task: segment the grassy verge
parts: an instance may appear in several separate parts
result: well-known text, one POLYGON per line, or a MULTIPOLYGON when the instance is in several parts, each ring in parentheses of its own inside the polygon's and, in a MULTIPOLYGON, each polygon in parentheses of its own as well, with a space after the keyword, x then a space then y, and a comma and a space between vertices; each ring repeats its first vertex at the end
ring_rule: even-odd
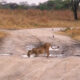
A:
POLYGON ((1 44, 3 40, 8 34, 6 32, 0 31, 0 42, 1 44))
POLYGON ((80 41, 80 28, 78 29, 75 28, 71 30, 72 29, 68 28, 64 31, 59 32, 59 34, 65 35, 69 36, 74 39, 80 41))

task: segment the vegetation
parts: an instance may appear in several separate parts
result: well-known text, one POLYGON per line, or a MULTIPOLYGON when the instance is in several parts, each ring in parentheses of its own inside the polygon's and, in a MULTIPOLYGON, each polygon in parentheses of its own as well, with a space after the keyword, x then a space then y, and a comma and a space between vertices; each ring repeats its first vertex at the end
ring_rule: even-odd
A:
POLYGON ((34 4, 30 5, 26 2, 21 2, 20 4, 14 3, 1 2, 0 4, 0 8, 9 9, 36 9, 45 10, 58 9, 69 9, 70 5, 70 3, 69 2, 65 0, 66 1, 58 0, 52 0, 54 1, 50 0, 43 3, 38 4, 40 5, 36 5, 34 4))
POLYGON ((0 45, 3 40, 7 35, 7 33, 3 31, 0 31, 0 45))
POLYGON ((71 0, 72 12, 73 10, 74 15, 74 19, 77 20, 78 19, 77 14, 77 12, 79 5, 80 0, 71 0))
POLYGON ((74 39, 80 41, 80 28, 76 28, 70 29, 69 27, 65 30, 57 33, 60 34, 69 36, 74 39))
POLYGON ((55 9, 53 10, 65 9, 69 9, 70 7, 70 3, 65 0, 66 1, 58 0, 50 0, 46 2, 39 5, 39 8, 42 10, 46 10, 44 9, 49 10, 55 9))
POLYGON ((4 1, 3 0, 0 4, 0 8, 3 9, 34 9, 47 10, 57 10, 68 9, 72 9, 72 10, 74 14, 74 19, 77 20, 78 19, 77 14, 77 12, 79 5, 80 0, 49 0, 43 3, 38 4, 40 5, 36 5, 34 4, 30 5, 26 2, 21 2, 20 4, 14 3, 8 3, 4 1))
MULTIPOLYGON (((31 28, 46 27, 79 27, 80 25, 80 20, 76 21, 74 19, 72 11, 68 10, 63 10, 65 11, 60 10, 56 11, 52 10, 53 11, 42 10, 44 11, 40 10, 30 10, 32 9, 28 10, 11 10, 7 9, 9 10, 5 10, 1 9, 3 10, 0 9, 0 28, 13 29, 18 29, 31 28)), ((80 12, 78 12, 78 16, 80 19, 80 12)))

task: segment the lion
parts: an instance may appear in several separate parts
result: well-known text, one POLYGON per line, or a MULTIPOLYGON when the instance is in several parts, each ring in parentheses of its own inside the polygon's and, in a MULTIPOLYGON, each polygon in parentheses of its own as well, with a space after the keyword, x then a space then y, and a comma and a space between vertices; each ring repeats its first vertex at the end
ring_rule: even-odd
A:
POLYGON ((33 49, 28 51, 27 55, 29 58, 31 54, 35 54, 36 58, 39 54, 43 54, 46 53, 48 58, 50 54, 49 51, 49 49, 53 48, 52 47, 50 43, 46 43, 41 46, 37 48, 33 48, 33 49))

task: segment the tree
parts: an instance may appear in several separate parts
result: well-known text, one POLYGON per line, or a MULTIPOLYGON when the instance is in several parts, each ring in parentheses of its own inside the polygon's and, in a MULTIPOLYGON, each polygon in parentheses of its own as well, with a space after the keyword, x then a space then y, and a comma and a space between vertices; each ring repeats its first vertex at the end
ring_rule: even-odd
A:
POLYGON ((18 8, 18 4, 14 3, 10 3, 8 4, 10 8, 10 9, 14 9, 18 8))
POLYGON ((78 19, 77 14, 77 12, 79 5, 80 0, 71 0, 71 4, 74 15, 74 19, 77 20, 78 19))
POLYGON ((54 9, 58 9, 56 10, 61 9, 68 9, 68 8, 70 4, 68 3, 66 2, 68 1, 58 0, 49 0, 43 3, 39 4, 39 9, 44 10, 45 9, 49 10, 54 9))
POLYGON ((23 1, 25 2, 20 2, 19 4, 19 8, 22 9, 27 9, 31 6, 27 3, 29 2, 23 1))
POLYGON ((49 7, 53 7, 50 9, 58 9, 56 10, 61 9, 68 9, 70 6, 70 4, 68 0, 48 0, 48 2, 47 3, 52 6, 49 7))
POLYGON ((55 4, 59 6, 55 6, 58 8, 62 8, 66 6, 67 8, 67 6, 71 7, 72 10, 74 14, 74 19, 77 20, 78 19, 77 12, 79 5, 80 0, 48 0, 51 1, 55 1, 55 4), (62 3, 62 4, 61 5, 61 3, 62 3), (66 4, 65 5, 65 3, 66 3, 66 4))

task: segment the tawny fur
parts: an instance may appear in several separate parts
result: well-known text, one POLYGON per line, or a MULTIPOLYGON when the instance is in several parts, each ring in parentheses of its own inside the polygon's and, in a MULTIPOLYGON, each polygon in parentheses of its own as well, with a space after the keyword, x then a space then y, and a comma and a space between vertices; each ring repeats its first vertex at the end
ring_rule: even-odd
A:
POLYGON ((27 55, 28 55, 29 58, 31 54, 35 54, 36 58, 39 54, 43 54, 46 53, 48 58, 50 54, 49 51, 50 46, 51 48, 51 44, 49 43, 45 43, 45 44, 37 48, 33 48, 33 49, 28 51, 27 55))

